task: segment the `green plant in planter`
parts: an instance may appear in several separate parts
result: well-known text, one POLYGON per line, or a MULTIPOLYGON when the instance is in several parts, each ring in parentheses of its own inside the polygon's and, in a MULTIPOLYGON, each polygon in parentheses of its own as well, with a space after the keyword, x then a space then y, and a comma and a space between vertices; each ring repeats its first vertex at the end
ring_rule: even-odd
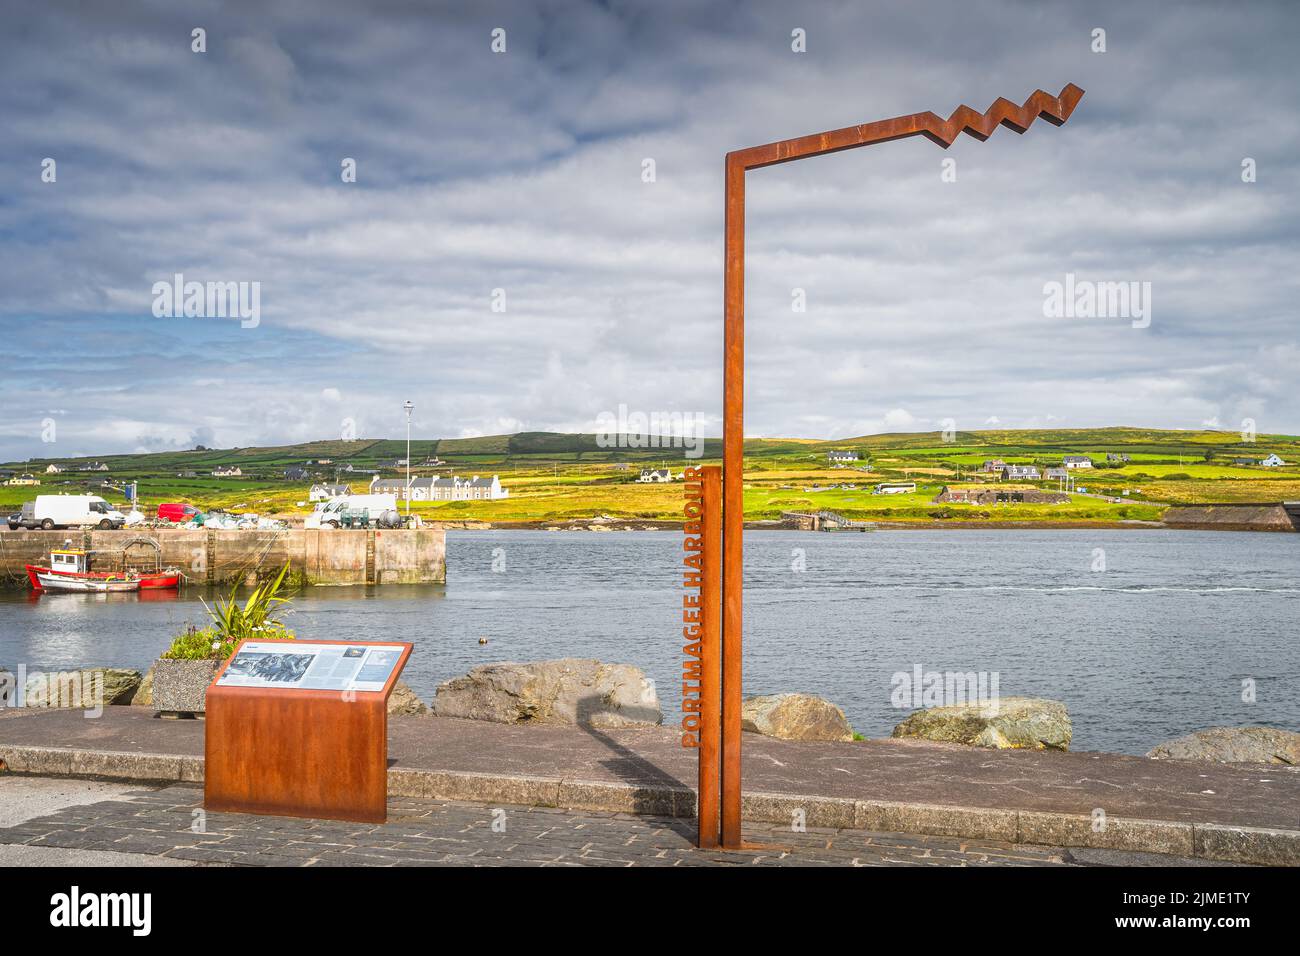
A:
POLYGON ((200 629, 188 625, 186 630, 175 638, 169 650, 161 656, 165 659, 201 660, 224 660, 229 658, 240 641, 247 639, 268 641, 293 640, 294 636, 277 616, 292 599, 280 594, 290 567, 287 563, 273 580, 259 584, 241 606, 237 598, 238 584, 227 599, 217 601, 215 608, 203 603, 213 623, 200 629))

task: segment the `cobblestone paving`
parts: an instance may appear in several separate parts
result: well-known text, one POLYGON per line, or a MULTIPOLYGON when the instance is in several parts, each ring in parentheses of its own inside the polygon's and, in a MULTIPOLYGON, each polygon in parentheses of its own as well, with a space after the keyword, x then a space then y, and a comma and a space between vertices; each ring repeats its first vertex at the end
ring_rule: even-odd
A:
POLYGON ((798 833, 771 825, 746 826, 746 841, 769 846, 748 852, 701 851, 692 847, 692 821, 624 814, 398 799, 389 802, 389 822, 380 825, 221 813, 203 813, 201 788, 175 785, 157 791, 132 791, 127 798, 75 806, 0 831, 0 843, 136 853, 212 864, 314 866, 469 865, 576 866, 875 866, 1069 865, 1071 858, 1065 850, 935 837, 819 829, 798 833))

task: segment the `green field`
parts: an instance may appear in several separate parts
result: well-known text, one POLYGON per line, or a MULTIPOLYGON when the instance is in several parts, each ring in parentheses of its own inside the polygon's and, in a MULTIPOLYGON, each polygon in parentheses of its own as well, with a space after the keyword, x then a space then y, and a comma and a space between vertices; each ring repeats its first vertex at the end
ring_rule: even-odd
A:
MULTIPOLYGON (((746 442, 746 516, 752 519, 776 519, 785 511, 833 510, 849 517, 890 521, 1091 521, 1156 520, 1167 504, 1300 500, 1300 437, 1264 434, 1247 444, 1236 433, 1109 429, 959 432, 951 443, 935 433, 873 435, 833 442, 792 439, 755 439, 746 442), (945 484, 992 480, 975 470, 987 459, 1044 466, 1058 464, 1064 454, 1089 454, 1100 467, 1074 472, 1078 486, 1098 495, 1128 499, 1119 504, 1077 493, 1068 504, 964 505, 933 502, 945 484), (874 483, 902 479, 918 482, 914 495, 872 495, 874 483), (1289 464, 1280 468, 1233 465, 1234 457, 1261 459, 1274 452, 1289 464), (862 460, 849 467, 830 467, 826 455, 829 450, 855 450, 862 460), (1123 467, 1105 461, 1107 452, 1131 456, 1123 467)), ((680 449, 603 448, 594 435, 522 433, 469 439, 412 440, 412 475, 499 475, 511 496, 502 501, 415 503, 412 509, 432 520, 520 522, 587 518, 672 519, 680 517, 681 485, 637 484, 639 469, 666 465, 678 473, 686 463, 680 449), (445 464, 433 468, 422 463, 435 456, 445 464)), ((119 486, 137 480, 146 511, 165 501, 188 501, 201 507, 283 515, 303 514, 311 481, 349 483, 357 494, 366 490, 373 470, 388 478, 405 476, 405 468, 390 463, 406 455, 404 440, 317 441, 293 446, 197 450, 99 457, 109 472, 77 472, 89 459, 44 458, 0 464, 2 469, 39 476, 40 487, 0 485, 0 510, 13 511, 37 494, 94 492, 121 503, 124 494, 97 486, 102 479, 119 486), (283 471, 302 466, 312 474, 311 480, 285 481, 283 471), (240 478, 214 478, 211 470, 236 465, 245 473, 240 478), (60 474, 44 473, 50 462, 73 469, 60 474)), ((717 463, 721 453, 720 440, 705 440, 703 463, 717 463)), ((1056 490, 1055 481, 1025 487, 1056 490)))

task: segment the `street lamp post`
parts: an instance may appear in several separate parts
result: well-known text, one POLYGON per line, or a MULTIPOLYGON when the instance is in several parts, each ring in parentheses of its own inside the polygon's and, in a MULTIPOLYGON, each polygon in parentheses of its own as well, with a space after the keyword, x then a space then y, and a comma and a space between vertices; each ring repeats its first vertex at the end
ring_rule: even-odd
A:
POLYGON ((410 439, 411 415, 414 407, 412 402, 408 400, 403 405, 406 415, 406 476, 405 499, 405 512, 409 516, 410 510, 411 488, 411 466, 410 439))

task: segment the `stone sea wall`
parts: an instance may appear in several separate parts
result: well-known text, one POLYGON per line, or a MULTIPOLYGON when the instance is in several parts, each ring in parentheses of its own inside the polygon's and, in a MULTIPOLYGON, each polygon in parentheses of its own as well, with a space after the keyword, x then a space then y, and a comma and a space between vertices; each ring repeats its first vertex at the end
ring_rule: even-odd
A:
MULTIPOLYGON (((302 530, 259 531, 167 529, 100 531, 0 531, 0 579, 11 585, 27 586, 24 564, 46 564, 51 550, 69 545, 99 552, 93 559, 95 570, 119 570, 122 550, 133 538, 148 538, 159 543, 162 565, 180 568, 192 584, 224 585, 274 575, 288 561, 294 580, 310 584, 337 585, 445 583, 445 531, 440 528, 388 530, 302 530)), ((146 545, 130 548, 132 561, 152 562, 154 549, 146 545)))

